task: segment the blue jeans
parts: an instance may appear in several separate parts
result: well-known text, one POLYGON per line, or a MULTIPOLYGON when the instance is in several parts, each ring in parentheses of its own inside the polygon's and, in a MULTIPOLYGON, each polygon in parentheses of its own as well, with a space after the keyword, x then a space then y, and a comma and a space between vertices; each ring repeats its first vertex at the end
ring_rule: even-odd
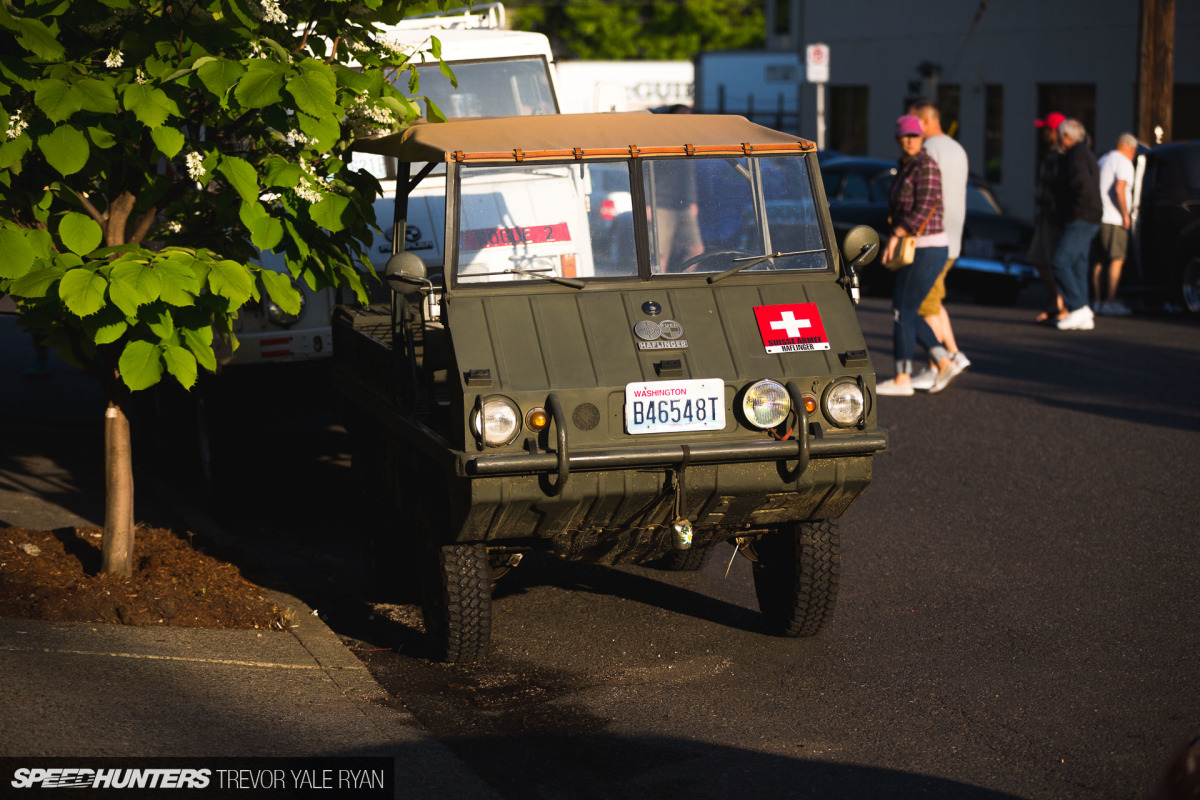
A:
POLYGON ((918 314, 918 309, 938 278, 948 258, 948 246, 935 247, 920 247, 916 249, 913 263, 897 271, 893 292, 893 335, 894 355, 897 374, 911 374, 916 343, 920 343, 935 361, 948 356, 948 352, 941 344, 926 321, 918 314))
POLYGON ((1052 268, 1055 280, 1067 311, 1073 311, 1088 305, 1088 265, 1091 242, 1100 228, 1100 224, 1081 220, 1073 220, 1064 224, 1059 242, 1052 259, 1052 268))

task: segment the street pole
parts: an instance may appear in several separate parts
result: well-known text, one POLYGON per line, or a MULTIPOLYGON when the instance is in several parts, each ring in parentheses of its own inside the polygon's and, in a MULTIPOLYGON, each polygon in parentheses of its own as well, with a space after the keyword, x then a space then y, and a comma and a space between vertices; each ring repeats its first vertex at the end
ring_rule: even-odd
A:
POLYGON ((1172 140, 1172 116, 1174 72, 1175 0, 1139 0, 1137 108, 1136 133, 1140 140, 1150 145, 1172 140))
POLYGON ((825 100, 825 83, 816 83, 816 142, 818 150, 824 150, 826 146, 826 123, 825 100))

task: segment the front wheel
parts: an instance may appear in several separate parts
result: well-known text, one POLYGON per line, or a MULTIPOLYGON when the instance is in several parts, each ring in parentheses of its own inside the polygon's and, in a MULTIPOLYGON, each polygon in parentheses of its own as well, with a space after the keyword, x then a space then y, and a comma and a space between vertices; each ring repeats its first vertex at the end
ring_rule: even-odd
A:
POLYGON ((423 549, 422 606, 427 631, 431 638, 438 658, 448 662, 467 662, 483 659, 487 654, 490 642, 491 616, 491 584, 487 549, 483 543, 438 545, 427 541, 423 549))
POLYGON ((773 635, 792 637, 805 637, 815 635, 832 615, 836 600, 840 569, 840 535, 833 521, 822 521, 792 523, 759 539, 754 546, 756 557, 753 571, 755 587, 766 630, 773 635))

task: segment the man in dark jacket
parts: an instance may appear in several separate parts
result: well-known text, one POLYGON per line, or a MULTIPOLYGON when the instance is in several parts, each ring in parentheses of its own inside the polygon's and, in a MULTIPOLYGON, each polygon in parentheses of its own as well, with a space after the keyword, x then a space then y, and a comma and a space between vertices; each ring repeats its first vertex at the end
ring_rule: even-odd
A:
POLYGON ((1056 182, 1056 200, 1063 222, 1062 233, 1052 261, 1054 276, 1068 314, 1056 323, 1058 330, 1093 330, 1094 314, 1088 303, 1088 264, 1091 242, 1099 229, 1102 215, 1097 159, 1088 146, 1086 129, 1077 119, 1067 119, 1060 124, 1057 131, 1063 154, 1056 182))

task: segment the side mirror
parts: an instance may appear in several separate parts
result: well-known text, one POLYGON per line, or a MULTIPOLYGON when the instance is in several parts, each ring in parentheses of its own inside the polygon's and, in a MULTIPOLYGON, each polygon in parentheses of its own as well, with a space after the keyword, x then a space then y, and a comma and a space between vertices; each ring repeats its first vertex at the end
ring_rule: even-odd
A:
POLYGON ((386 264, 384 272, 385 281, 395 294, 409 296, 419 293, 427 293, 432 290, 432 283, 427 277, 427 268, 422 259, 413 252, 405 251, 391 256, 386 264))
POLYGON ((880 241, 877 231, 870 226, 860 225, 851 229, 843 239, 842 248, 842 254, 848 266, 852 268, 864 266, 873 262, 878 254, 880 241))

